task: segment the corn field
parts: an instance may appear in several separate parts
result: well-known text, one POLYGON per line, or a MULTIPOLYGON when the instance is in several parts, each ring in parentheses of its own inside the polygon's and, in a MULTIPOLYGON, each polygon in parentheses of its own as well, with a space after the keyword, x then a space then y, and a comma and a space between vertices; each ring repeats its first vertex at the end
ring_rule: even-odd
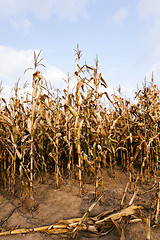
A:
POLYGON ((18 193, 22 198, 27 195, 34 199, 34 184, 37 178, 44 179, 47 173, 53 176, 55 187, 58 189, 66 178, 76 179, 79 184, 79 192, 82 196, 84 189, 84 183, 89 181, 95 184, 95 191, 97 198, 103 191, 103 183, 102 170, 107 168, 112 172, 117 166, 129 173, 131 181, 134 181, 136 187, 137 182, 149 181, 153 176, 155 179, 159 170, 160 159, 160 92, 158 86, 154 83, 153 76, 149 83, 144 82, 142 89, 138 89, 135 93, 135 103, 123 98, 121 94, 114 94, 110 97, 107 92, 108 87, 99 70, 98 60, 96 58, 95 67, 90 67, 86 63, 80 67, 80 57, 81 53, 78 48, 77 53, 77 70, 74 74, 77 82, 74 90, 70 92, 70 81, 69 76, 66 82, 66 87, 62 93, 49 87, 47 81, 39 70, 41 64, 40 53, 38 55, 34 54, 34 72, 32 82, 32 94, 27 94, 22 97, 20 96, 18 82, 14 89, 14 93, 8 102, 2 96, 2 85, 0 92, 1 96, 0 101, 0 180, 3 191, 12 194, 18 193), (103 88, 102 92, 99 90, 103 88))

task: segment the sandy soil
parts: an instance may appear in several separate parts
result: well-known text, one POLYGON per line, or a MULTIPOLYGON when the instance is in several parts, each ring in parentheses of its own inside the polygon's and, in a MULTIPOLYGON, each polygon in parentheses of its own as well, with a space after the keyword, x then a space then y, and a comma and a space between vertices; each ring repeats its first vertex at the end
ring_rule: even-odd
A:
MULTIPOLYGON (((15 227, 22 228, 30 228, 53 224, 63 219, 66 219, 78 217, 82 217, 85 212, 94 201, 94 185, 89 184, 85 184, 85 193, 83 197, 79 197, 79 190, 78 183, 74 180, 68 180, 58 189, 54 188, 53 180, 50 179, 43 184, 37 182, 34 195, 36 203, 34 212, 28 211, 29 202, 25 201, 22 207, 20 200, 19 199, 7 196, 2 193, 0 195, 0 229, 15 228, 15 227)), ((112 210, 120 204, 125 188, 129 178, 128 175, 116 169, 114 175, 110 175, 107 171, 103 171, 104 185, 104 192, 103 201, 96 206, 91 212, 91 216, 95 216, 104 211, 112 210)), ((23 240, 21 239, 30 240, 40 240, 44 239, 48 240, 53 239, 65 239, 65 236, 42 233, 28 233, 26 234, 11 235, 5 236, 0 236, 0 240, 23 240)), ((146 228, 145 223, 133 223, 126 226, 125 231, 125 236, 126 240, 146 239, 146 228)), ((155 200, 154 198, 155 194, 153 191, 143 195, 138 194, 135 200, 135 204, 147 205, 150 206, 146 210, 146 215, 154 208, 155 200)), ((94 237, 85 232, 80 232, 77 237, 78 240, 94 239, 119 240, 120 237, 116 228, 115 227, 108 235, 99 237, 94 237)), ((160 240, 160 227, 158 228, 151 228, 151 240, 160 240)), ((143 184, 143 186, 138 186, 139 190, 139 194, 149 189, 153 185, 153 181, 148 184, 143 184)), ((127 192, 125 202, 126 206, 133 195, 133 190, 127 192)))

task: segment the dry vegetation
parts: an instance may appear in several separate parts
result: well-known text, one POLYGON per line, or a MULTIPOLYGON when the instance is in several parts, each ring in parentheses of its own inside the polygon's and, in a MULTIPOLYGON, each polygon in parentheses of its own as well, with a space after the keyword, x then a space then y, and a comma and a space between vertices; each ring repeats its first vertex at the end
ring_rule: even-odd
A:
MULTIPOLYGON (((33 90, 31 95, 19 96, 18 85, 14 88, 14 94, 8 102, 3 98, 0 99, 0 179, 3 190, 9 193, 18 195, 23 202, 28 197, 34 206, 34 183, 37 178, 41 178, 42 183, 48 173, 55 176, 55 187, 58 189, 66 178, 75 179, 79 182, 79 192, 82 196, 84 189, 84 182, 95 182, 95 195, 97 199, 103 194, 103 183, 102 170, 107 168, 112 173, 117 165, 130 175, 130 185, 133 184, 135 193, 133 199, 137 191, 137 186, 154 178, 154 184, 151 190, 155 193, 155 207, 147 220, 148 228, 150 228, 150 224, 159 226, 158 217, 159 217, 160 183, 159 175, 160 153, 160 92, 157 85, 154 85, 153 77, 149 83, 144 83, 143 88, 137 91, 135 94, 136 103, 132 104, 129 100, 124 99, 120 94, 114 94, 111 99, 107 93, 107 84, 98 71, 98 58, 94 67, 90 67, 86 64, 80 67, 80 60, 81 52, 77 47, 77 71, 74 73, 77 80, 75 91, 70 92, 69 85, 69 79, 66 81, 67 85, 62 94, 48 87, 47 83, 38 68, 41 63, 40 54, 35 55, 35 66, 32 85, 33 90), (100 94, 99 87, 103 87, 104 91, 100 94), (105 107, 103 102, 105 97, 105 107)), ((108 220, 102 220, 96 219, 98 227, 104 225, 104 221, 112 227, 111 221, 123 232, 117 220, 110 217, 108 220)), ((82 223, 80 218, 69 222, 68 224, 75 222, 71 227, 74 234, 82 223)), ((123 207, 124 199, 122 199, 120 213, 123 212, 123 207)), ((66 230, 66 221, 62 227, 66 230)), ((131 187, 128 183, 127 187, 131 187)))

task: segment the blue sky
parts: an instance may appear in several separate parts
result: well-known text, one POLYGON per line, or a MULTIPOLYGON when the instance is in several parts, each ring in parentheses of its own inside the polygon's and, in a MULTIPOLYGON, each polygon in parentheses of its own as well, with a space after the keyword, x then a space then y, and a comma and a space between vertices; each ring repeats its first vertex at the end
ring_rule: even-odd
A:
POLYGON ((52 85, 56 88, 65 88, 65 84, 62 78, 67 78, 68 71, 72 79, 72 86, 74 83, 74 72, 76 68, 74 50, 78 42, 82 53, 82 65, 86 60, 88 65, 94 66, 94 60, 97 53, 99 57, 100 70, 109 87, 107 91, 112 92, 112 89, 121 86, 124 95, 131 96, 133 90, 136 90, 137 84, 142 85, 145 75, 149 81, 154 70, 155 82, 159 83, 160 73, 160 0, 60 0, 0 0, 0 81, 2 81, 4 88, 4 93, 8 93, 20 76, 20 85, 27 79, 31 84, 31 73, 23 74, 25 68, 33 66, 33 52, 42 49, 44 59, 43 63, 47 66, 45 70, 41 69, 47 79, 51 81, 52 85))

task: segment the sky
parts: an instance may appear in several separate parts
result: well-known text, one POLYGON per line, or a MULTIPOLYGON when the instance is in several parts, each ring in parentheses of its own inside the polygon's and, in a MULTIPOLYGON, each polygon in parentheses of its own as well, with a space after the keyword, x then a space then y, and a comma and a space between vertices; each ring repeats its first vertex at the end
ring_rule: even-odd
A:
POLYGON ((95 59, 97 54, 99 59, 99 70, 108 85, 108 92, 111 92, 120 85, 124 96, 133 96, 133 92, 137 89, 137 84, 141 86, 145 76, 149 82, 153 71, 155 81, 158 85, 160 78, 160 0, 52 0, 0 0, 0 79, 4 88, 3 95, 8 96, 18 79, 21 87, 27 79, 30 86, 32 81, 32 72, 28 70, 24 75, 25 69, 33 67, 33 60, 34 50, 37 54, 42 49, 43 64, 47 67, 40 69, 48 81, 50 81, 55 89, 64 89, 66 86, 64 79, 67 79, 68 72, 71 78, 71 88, 76 82, 73 74, 76 69, 75 54, 75 50, 78 43, 82 53, 80 64, 83 65, 86 61, 89 66, 95 66, 95 59))

